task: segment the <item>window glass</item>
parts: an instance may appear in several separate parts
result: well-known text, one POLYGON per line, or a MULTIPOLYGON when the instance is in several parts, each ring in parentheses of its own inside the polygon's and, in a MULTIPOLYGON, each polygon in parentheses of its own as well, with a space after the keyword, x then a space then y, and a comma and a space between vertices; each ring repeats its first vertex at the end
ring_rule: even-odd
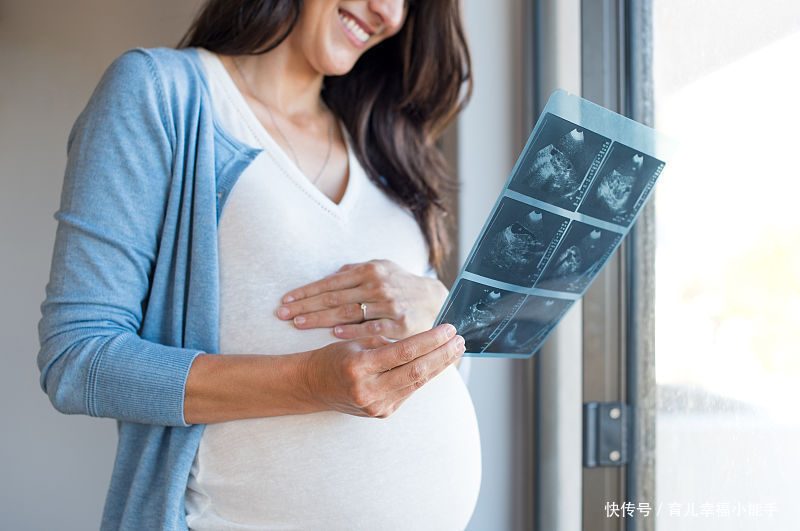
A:
POLYGON ((654 0, 654 92, 656 127, 679 141, 678 150, 656 191, 656 364, 658 391, 655 512, 658 530, 797 530, 796 501, 800 471, 800 179, 800 3, 795 0, 654 0))

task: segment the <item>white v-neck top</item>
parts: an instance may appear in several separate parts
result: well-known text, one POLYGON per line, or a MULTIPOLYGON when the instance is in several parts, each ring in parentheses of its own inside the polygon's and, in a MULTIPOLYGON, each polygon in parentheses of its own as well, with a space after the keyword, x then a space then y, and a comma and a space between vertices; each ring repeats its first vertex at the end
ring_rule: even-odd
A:
MULTIPOLYGON (((371 530, 454 530, 466 528, 477 499, 481 475, 480 445, 476 418, 469 394, 455 367, 450 367, 413 394, 389 419, 372 419, 331 412, 234 421, 206 426, 191 472, 186 493, 187 521, 191 529, 238 530, 274 529, 371 530)), ((344 196, 337 205, 311 183, 260 124, 216 55, 199 50, 211 93, 216 121, 228 134, 263 151, 239 178, 227 201, 219 225, 220 294, 220 349, 222 353, 282 354, 310 350, 338 340, 329 329, 300 330, 274 316, 282 294, 332 273, 345 264, 388 258, 414 274, 423 275, 429 267, 424 239, 412 215, 383 194, 369 179, 348 145, 349 178, 344 196)))

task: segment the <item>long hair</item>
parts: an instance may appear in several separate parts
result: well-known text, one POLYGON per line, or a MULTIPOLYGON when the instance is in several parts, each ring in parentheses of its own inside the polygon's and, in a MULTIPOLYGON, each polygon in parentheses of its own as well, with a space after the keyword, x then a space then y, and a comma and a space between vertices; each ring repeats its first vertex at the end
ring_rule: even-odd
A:
MULTIPOLYGON (((470 56, 462 25, 459 0, 409 0, 406 21, 398 33, 365 52, 350 72, 341 76, 326 77, 321 95, 326 104, 342 121, 354 142, 354 151, 372 181, 389 196, 407 208, 414 216, 426 240, 431 264, 439 270, 450 247, 445 222, 448 207, 443 199, 457 190, 456 179, 450 175, 437 143, 439 137, 470 97, 472 88, 470 56)), ((303 0, 208 0, 178 47, 202 47, 222 55, 263 54, 277 47, 293 30, 302 9, 303 0)))

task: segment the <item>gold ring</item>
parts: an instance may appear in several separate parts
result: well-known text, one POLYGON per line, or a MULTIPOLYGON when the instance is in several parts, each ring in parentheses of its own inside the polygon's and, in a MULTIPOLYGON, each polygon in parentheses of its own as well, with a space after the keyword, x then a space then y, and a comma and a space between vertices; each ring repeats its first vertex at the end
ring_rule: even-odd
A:
POLYGON ((366 321, 367 319, 367 307, 366 303, 361 303, 360 306, 363 316, 363 321, 366 321))

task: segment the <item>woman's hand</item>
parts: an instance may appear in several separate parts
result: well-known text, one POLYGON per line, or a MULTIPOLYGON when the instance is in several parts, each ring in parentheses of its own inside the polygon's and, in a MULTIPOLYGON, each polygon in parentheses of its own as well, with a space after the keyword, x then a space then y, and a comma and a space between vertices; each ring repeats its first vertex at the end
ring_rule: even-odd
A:
POLYGON ((344 339, 378 335, 394 339, 402 339, 431 327, 448 293, 443 284, 437 279, 412 275, 391 261, 383 260, 375 260, 364 263, 346 265, 333 274, 287 293, 276 313, 281 320, 292 320, 297 329, 323 328, 332 327, 335 336, 344 339), (363 303, 367 311, 362 310, 363 303))
POLYGON ((189 424, 220 422, 248 418, 256 418, 334 410, 358 416, 386 417, 396 410, 413 392, 460 358, 464 351, 464 342, 452 325, 445 324, 395 343, 379 335, 334 343, 315 350, 285 355, 203 354, 196 357, 188 375, 184 400, 184 418, 189 424))
POLYGON ((455 328, 447 323, 397 342, 393 342, 381 336, 373 336, 347 341, 334 343, 308 353, 306 369, 307 380, 306 384, 308 396, 312 397, 319 409, 337 411, 358 416, 385 418, 395 411, 410 395, 461 357, 464 352, 464 339, 456 334, 455 328))

